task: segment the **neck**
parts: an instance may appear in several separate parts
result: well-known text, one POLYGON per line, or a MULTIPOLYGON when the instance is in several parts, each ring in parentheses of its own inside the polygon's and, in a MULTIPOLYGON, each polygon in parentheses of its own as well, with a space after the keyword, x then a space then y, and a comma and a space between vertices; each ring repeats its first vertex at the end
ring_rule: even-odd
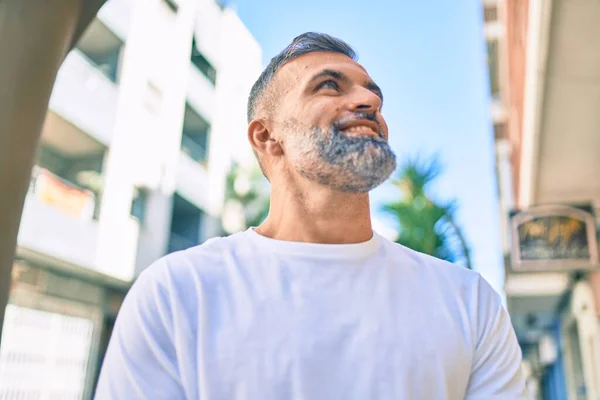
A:
POLYGON ((358 194, 333 191, 328 188, 322 186, 292 190, 285 186, 273 185, 272 189, 269 216, 256 230, 261 235, 279 240, 312 243, 335 244, 349 244, 366 242, 372 238, 373 234, 370 216, 369 196, 366 192, 358 194))

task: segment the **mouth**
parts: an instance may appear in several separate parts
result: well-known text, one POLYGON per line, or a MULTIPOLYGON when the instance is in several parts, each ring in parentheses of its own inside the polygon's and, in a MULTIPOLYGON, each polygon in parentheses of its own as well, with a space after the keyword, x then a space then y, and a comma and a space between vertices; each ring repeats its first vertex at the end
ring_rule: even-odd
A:
POLYGON ((348 135, 353 136, 371 136, 375 137, 380 138, 382 137, 381 132, 379 126, 377 122, 364 119, 357 119, 342 124, 338 127, 341 131, 348 135))

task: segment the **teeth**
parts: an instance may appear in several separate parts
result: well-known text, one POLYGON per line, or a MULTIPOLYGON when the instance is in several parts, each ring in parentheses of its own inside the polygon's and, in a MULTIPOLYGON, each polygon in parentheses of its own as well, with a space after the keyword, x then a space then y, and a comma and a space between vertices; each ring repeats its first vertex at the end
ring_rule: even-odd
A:
POLYGON ((360 126, 355 126, 345 129, 344 131, 348 133, 367 134, 374 133, 374 132, 370 127, 359 125, 360 126))

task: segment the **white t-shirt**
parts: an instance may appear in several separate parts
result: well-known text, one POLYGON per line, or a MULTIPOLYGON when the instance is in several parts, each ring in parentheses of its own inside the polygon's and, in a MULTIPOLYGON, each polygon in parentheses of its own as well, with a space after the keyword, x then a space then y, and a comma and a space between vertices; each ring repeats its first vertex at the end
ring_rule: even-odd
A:
POLYGON ((251 229, 225 238, 212 239, 203 245, 165 256, 141 274, 124 301, 110 342, 100 377, 96 398, 102 400, 168 399, 235 400, 287 400, 486 399, 525 399, 525 381, 520 369, 521 353, 507 313, 498 294, 475 272, 410 250, 376 235, 368 242, 348 245, 328 245, 278 241, 264 237, 251 229))

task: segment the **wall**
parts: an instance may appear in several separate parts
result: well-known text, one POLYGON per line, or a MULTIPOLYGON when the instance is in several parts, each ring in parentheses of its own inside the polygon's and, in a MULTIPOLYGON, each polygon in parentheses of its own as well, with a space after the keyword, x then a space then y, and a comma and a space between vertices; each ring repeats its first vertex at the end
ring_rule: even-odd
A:
POLYGON ((246 111, 248 95, 252 86, 262 71, 262 49, 233 10, 225 10, 222 19, 221 53, 217 81, 216 112, 213 119, 212 133, 210 146, 209 165, 210 196, 208 212, 213 215, 221 213, 224 201, 225 179, 232 160, 236 160, 246 165, 255 162, 247 137, 247 122, 246 111))
POLYGON ((109 145, 112 139, 115 120, 118 95, 118 86, 114 83, 92 64, 77 50, 73 50, 66 58, 58 73, 51 97, 49 107, 53 111, 104 145, 109 145))
POLYGON ((51 205, 45 204, 39 200, 32 194, 28 194, 25 201, 25 211, 21 221, 18 238, 18 245, 48 256, 66 261, 85 268, 97 269, 96 259, 97 249, 98 225, 96 220, 78 220, 64 214, 51 205))
POLYGON ((103 11, 99 15, 108 26, 118 29, 120 36, 126 36, 122 59, 117 103, 104 170, 105 187, 99 215, 98 242, 96 265, 105 273, 129 280, 166 252, 170 231, 173 196, 176 191, 207 213, 202 224, 202 240, 221 234, 220 217, 224 198, 225 178, 233 158, 247 164, 255 162, 246 138, 246 100, 251 87, 262 70, 261 48, 233 10, 223 10, 212 0, 182 1, 176 14, 160 0, 111 0, 107 5, 115 1, 127 9, 126 19, 115 21, 114 10, 103 11), (181 136, 186 100, 211 123, 208 164, 204 167, 185 159, 180 150, 181 136), (213 86, 190 62, 192 39, 195 33, 198 50, 217 68, 217 83, 213 86), (147 204, 144 219, 138 224, 129 214, 135 187, 146 190, 147 204), (128 251, 125 246, 135 233, 138 241, 128 251))
POLYGON ((507 49, 509 70, 508 69, 509 85, 509 114, 508 137, 512 145, 511 157, 513 169, 514 200, 516 205, 519 194, 519 188, 520 182, 519 177, 521 153, 521 146, 524 99, 527 32, 527 24, 528 18, 529 0, 506 0, 507 49))
POLYGON ((223 33, 223 24, 222 20, 223 14, 221 7, 217 4, 215 0, 197 0, 197 12, 195 16, 194 26, 194 30, 196 37, 196 43, 199 50, 215 68, 218 71, 227 62, 221 58, 221 36, 223 33))
MULTIPOLYGON (((109 151, 105 173, 106 184, 100 215, 98 263, 106 272, 115 270, 115 250, 123 239, 123 225, 131 223, 129 215, 134 187, 141 186, 150 191, 150 202, 152 206, 140 228, 139 239, 133 249, 136 255, 144 254, 147 262, 163 254, 168 235, 170 218, 170 197, 174 191, 185 100, 186 83, 196 2, 182 2, 177 13, 173 13, 161 0, 138 0, 134 5, 130 26, 124 52, 113 142, 109 151)), ((132 278, 141 267, 139 260, 127 266, 132 278)))

